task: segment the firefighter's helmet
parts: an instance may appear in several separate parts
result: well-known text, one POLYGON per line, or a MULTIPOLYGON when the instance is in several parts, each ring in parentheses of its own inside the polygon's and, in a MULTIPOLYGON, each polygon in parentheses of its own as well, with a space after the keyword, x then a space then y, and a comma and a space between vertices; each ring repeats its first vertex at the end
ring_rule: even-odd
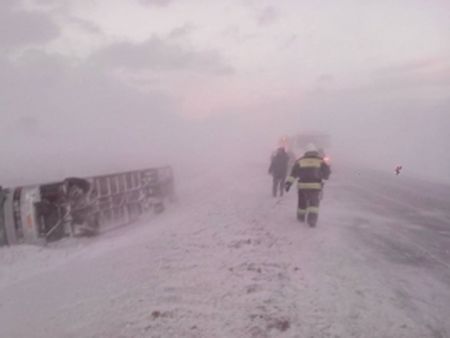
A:
POLYGON ((305 147, 306 152, 316 152, 318 151, 316 146, 312 143, 309 143, 306 147, 306 149, 305 147))

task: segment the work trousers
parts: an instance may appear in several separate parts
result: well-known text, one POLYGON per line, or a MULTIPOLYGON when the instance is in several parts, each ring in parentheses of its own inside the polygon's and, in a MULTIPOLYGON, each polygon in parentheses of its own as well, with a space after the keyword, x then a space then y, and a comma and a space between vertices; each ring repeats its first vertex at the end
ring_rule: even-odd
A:
POLYGON ((277 195, 277 191, 279 191, 280 196, 283 196, 284 191, 284 187, 286 178, 286 176, 279 177, 275 176, 273 176, 273 182, 272 191, 273 197, 276 197, 277 195))
POLYGON ((321 190, 317 189, 298 189, 298 200, 297 219, 303 222, 306 220, 310 226, 315 226, 317 222, 318 218, 319 211, 320 199, 321 190))

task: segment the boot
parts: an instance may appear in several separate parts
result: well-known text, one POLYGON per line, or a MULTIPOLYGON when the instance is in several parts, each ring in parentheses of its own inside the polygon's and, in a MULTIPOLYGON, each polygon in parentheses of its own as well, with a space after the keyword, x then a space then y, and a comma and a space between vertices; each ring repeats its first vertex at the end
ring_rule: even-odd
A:
POLYGON ((307 222, 310 227, 315 227, 317 223, 318 219, 318 215, 314 213, 308 213, 307 222))

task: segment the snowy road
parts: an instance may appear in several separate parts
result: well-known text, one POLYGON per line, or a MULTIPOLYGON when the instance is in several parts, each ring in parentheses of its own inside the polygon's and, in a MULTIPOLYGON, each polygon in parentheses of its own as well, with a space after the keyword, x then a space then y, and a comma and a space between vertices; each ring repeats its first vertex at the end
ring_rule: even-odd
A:
POLYGON ((255 172, 265 173, 265 166, 249 165, 244 167, 212 174, 205 178, 195 177, 179 184, 180 202, 166 213, 129 227, 109 232, 95 239, 61 242, 47 248, 17 247, 0 250, 0 337, 315 337, 450 337, 450 188, 377 173, 336 170, 326 188, 318 227, 312 230, 295 220, 295 194, 291 192, 278 203, 269 196, 270 180, 268 176, 253 176, 255 172))

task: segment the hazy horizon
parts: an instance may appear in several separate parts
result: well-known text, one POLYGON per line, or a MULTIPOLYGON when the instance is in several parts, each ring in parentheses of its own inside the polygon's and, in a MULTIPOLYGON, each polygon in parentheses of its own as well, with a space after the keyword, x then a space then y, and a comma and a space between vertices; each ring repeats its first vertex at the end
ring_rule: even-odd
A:
POLYGON ((2 162, 0 185, 8 186, 43 182, 73 175, 92 175, 164 164, 202 166, 229 159, 236 162, 254 156, 255 161, 265 162, 281 136, 313 131, 328 133, 333 141, 330 152, 337 164, 351 163, 388 172, 397 164, 403 164, 405 174, 450 183, 450 132, 450 3, 446 1, 364 1, 320 2, 298 1, 243 1, 218 2, 171 0, 137 0, 125 2, 117 0, 37 0, 17 1, 7 0, 0 3, 0 132, 4 140, 0 146, 2 162))

